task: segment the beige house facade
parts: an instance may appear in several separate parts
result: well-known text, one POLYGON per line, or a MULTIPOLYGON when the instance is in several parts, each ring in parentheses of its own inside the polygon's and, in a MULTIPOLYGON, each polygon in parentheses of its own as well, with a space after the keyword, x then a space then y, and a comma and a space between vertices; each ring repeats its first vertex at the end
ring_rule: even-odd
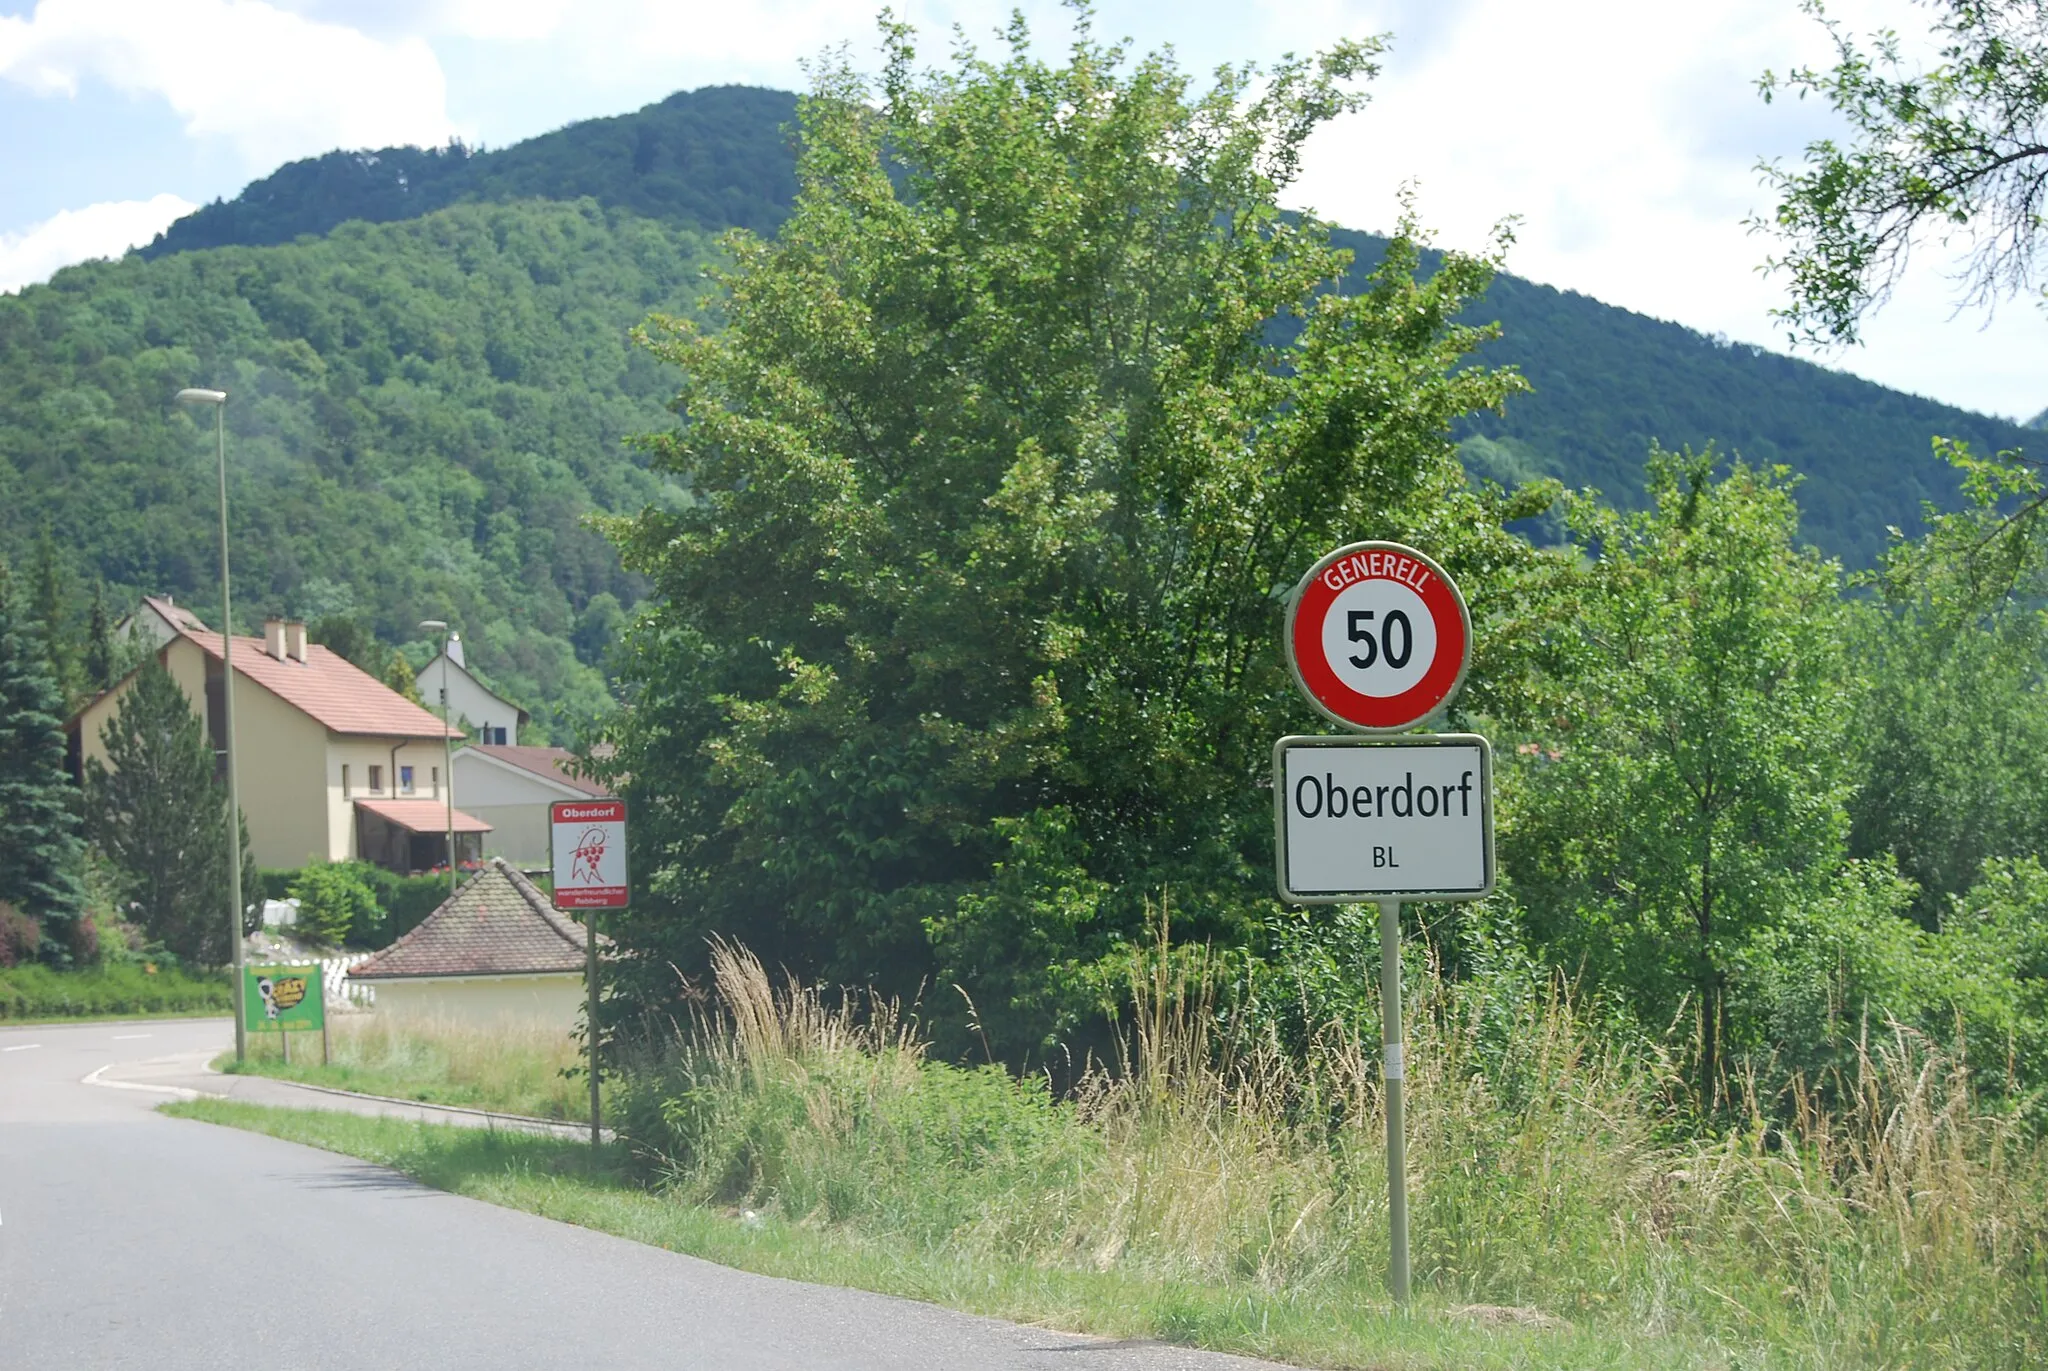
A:
MULTIPOLYGON (((423 869, 446 862, 445 822, 440 819, 398 858, 363 851, 363 802, 438 801, 437 815, 447 806, 444 738, 461 735, 338 655, 307 640, 303 624, 273 619, 262 637, 235 636, 225 651, 233 666, 237 781, 253 858, 259 866, 293 868, 312 862, 366 858, 400 870, 423 869)), ((150 623, 171 622, 177 631, 162 642, 157 655, 205 723, 217 756, 223 756, 226 729, 222 637, 181 613, 174 622, 154 613, 150 623)), ((106 763, 104 731, 134 683, 132 675, 90 703, 66 725, 80 778, 90 762, 106 763)), ((473 857, 482 831, 473 816, 461 815, 457 857, 473 857)))

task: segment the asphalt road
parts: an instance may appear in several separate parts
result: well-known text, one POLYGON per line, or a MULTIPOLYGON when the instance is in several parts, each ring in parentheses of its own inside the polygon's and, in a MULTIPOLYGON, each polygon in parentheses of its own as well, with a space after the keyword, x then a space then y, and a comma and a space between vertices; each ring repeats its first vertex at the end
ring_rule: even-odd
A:
POLYGON ((85 1371, 131 1367, 162 1371, 310 1371, 424 1367, 440 1371, 663 1368, 667 1371, 869 1371, 1250 1371, 1266 1364, 1144 1343, 1112 1343, 1002 1323, 897 1299, 758 1276, 425 1188, 389 1170, 280 1140, 155 1114, 163 1092, 84 1082, 187 1072, 232 1041, 229 1022, 217 1020, 0 1028, 0 1371, 85 1371))

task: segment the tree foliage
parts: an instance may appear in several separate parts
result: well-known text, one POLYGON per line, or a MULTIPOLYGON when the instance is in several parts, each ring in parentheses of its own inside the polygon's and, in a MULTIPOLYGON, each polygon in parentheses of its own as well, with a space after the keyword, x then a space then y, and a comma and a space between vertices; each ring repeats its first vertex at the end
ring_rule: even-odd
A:
POLYGON ((385 919, 374 888, 354 863, 318 863, 303 868, 289 886, 288 896, 299 901, 296 929, 313 940, 339 946, 360 932, 371 932, 385 919))
MULTIPOLYGON (((230 902, 226 786, 216 775, 215 755, 185 694, 154 655, 137 672, 103 731, 106 765, 94 758, 87 767, 85 803, 89 836, 125 879, 134 922, 176 957, 195 965, 220 965, 230 959, 228 921, 230 902)), ((244 830, 242 837, 244 896, 254 910, 259 889, 244 830)), ((252 931, 260 917, 245 910, 244 931, 252 931)))
POLYGON ((1666 1024, 1688 1007, 1700 1017, 1708 1077, 1724 1039, 1749 1048, 1765 1042, 1755 968, 1783 961, 1789 927, 1832 887, 1843 860, 1853 777, 1846 746, 1850 712, 1838 567, 1796 544, 1796 511, 1784 473, 1737 464, 1718 481, 1708 454, 1654 454, 1648 469, 1654 507, 1628 516, 1580 499, 1572 509, 1574 532, 1596 556, 1576 624, 1574 696, 1555 735, 1533 746, 1520 769, 1502 855, 1537 942, 1564 965, 1583 965, 1598 983, 1623 988, 1647 1021, 1666 1024))
POLYGON ((1761 224, 1785 240, 1785 254, 1768 265, 1789 278, 1792 302, 1779 312, 1798 337, 1853 343, 1866 313, 1886 300, 1916 245, 1962 239, 1969 251, 1961 282, 1967 302, 1985 304, 2033 286, 2044 211, 2048 211, 2048 10, 2037 0, 1932 0, 1932 32, 1939 60, 1918 69, 1894 30, 1861 39, 1828 15, 1819 0, 1804 0, 1803 7, 1827 26, 1837 53, 1832 67, 1765 74, 1759 85, 1767 101, 1782 91, 1824 99, 1850 126, 1847 144, 1824 138, 1808 144, 1803 164, 1791 171, 1770 163, 1763 168, 1781 199, 1772 217, 1761 224))
POLYGON ((0 560, 0 903, 37 922, 42 931, 39 955, 49 961, 68 962, 77 939, 74 928, 85 915, 80 869, 82 854, 77 818, 66 773, 61 696, 49 670, 49 644, 22 612, 5 560, 0 560))
POLYGON ((1020 23, 999 60, 963 50, 950 70, 918 72, 908 32, 891 26, 878 87, 835 65, 804 104, 799 206, 773 243, 735 234, 720 332, 668 321, 649 333, 655 352, 685 372, 681 429, 652 441, 658 468, 690 482, 699 502, 618 524, 628 563, 656 587, 621 667, 633 696, 610 767, 636 799, 635 860, 649 891, 617 929, 642 1004, 673 997, 672 966, 696 967, 714 930, 809 973, 901 991, 958 986, 995 1051, 1029 1056, 1092 1000, 1093 969, 1142 928, 1142 903, 1170 890, 1182 936, 1239 943, 1270 908, 1271 802, 1261 787, 1273 736, 1308 722, 1274 650, 1284 591, 1329 546, 1370 534, 1418 538, 1484 594, 1480 680, 1514 680, 1516 581, 1537 558, 1500 526, 1547 496, 1511 508, 1468 489, 1446 432, 1455 418, 1513 393, 1513 376, 1459 365, 1481 335, 1452 321, 1488 278, 1488 263, 1452 255, 1425 281, 1406 236, 1361 294, 1328 291, 1345 264, 1320 225, 1280 215, 1273 202, 1313 128, 1356 102, 1374 49, 1350 44, 1269 73, 1227 72, 1204 94, 1159 55, 1132 62, 1084 37, 1061 67, 1036 60, 1020 23), (1301 326, 1285 346, 1268 329, 1291 313, 1301 326))

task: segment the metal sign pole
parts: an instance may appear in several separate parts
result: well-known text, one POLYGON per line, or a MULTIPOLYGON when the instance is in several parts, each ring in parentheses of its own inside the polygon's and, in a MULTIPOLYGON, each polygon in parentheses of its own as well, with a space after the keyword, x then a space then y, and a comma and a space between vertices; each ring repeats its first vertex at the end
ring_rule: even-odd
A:
POLYGON ((599 983, 598 933, 596 926, 597 910, 593 908, 586 913, 587 945, 586 987, 587 993, 586 1028, 590 1099, 590 1140, 593 1151, 600 1146, 600 1130, 599 1021, 598 1017, 599 983))
POLYGON ((1396 1301, 1405 1305, 1410 1297, 1410 1273, 1404 1126, 1404 1054, 1400 978, 1400 901, 1379 901, 1380 922, 1383 1067, 1389 1197, 1390 1246, 1389 1287, 1396 1301))

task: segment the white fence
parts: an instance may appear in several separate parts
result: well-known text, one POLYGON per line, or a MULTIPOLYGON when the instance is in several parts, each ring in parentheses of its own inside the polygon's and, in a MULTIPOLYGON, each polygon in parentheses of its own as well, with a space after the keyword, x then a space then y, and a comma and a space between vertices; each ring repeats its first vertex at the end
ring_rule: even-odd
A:
POLYGON ((326 1000, 329 1005, 342 1009, 358 1008, 367 1009, 374 1005, 376 994, 375 986, 349 981, 345 975, 352 966, 365 960, 372 954, 357 953, 344 956, 320 959, 326 1000))

